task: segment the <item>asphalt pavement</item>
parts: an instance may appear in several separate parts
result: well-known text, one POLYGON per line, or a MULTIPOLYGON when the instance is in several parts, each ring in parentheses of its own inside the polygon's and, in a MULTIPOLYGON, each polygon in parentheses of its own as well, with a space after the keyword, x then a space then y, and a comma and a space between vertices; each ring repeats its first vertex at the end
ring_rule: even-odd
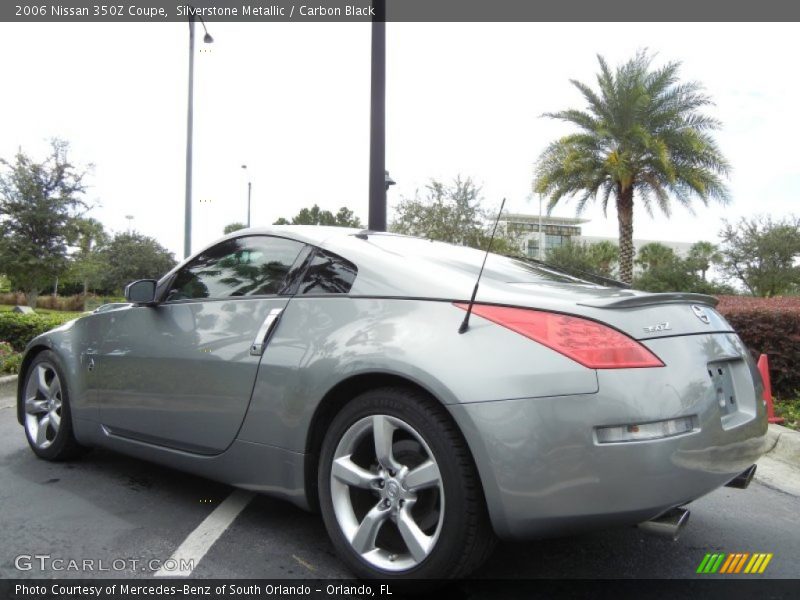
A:
MULTIPOLYGON (((230 487, 102 450, 94 450, 81 459, 70 463, 50 463, 37 459, 27 446, 22 428, 16 422, 12 397, 0 397, 0 578, 26 578, 149 577, 232 492, 230 487)), ((634 528, 614 529, 565 538, 529 542, 500 544, 490 561, 475 575, 480 578, 512 579, 517 578, 704 578, 725 576, 697 575, 695 571, 706 553, 761 552, 774 554, 762 578, 800 578, 800 504, 796 495, 756 480, 747 490, 722 488, 691 504, 692 518, 678 542, 654 537, 634 528)), ((256 495, 228 526, 191 571, 190 578, 348 578, 350 574, 336 557, 319 516, 301 511, 288 503, 256 495)))

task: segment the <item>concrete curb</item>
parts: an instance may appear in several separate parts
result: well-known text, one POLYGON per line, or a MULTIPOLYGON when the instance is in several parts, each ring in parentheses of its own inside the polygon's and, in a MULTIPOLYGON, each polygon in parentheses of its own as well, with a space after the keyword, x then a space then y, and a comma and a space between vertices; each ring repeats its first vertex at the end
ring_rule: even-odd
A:
POLYGON ((795 466, 800 466, 800 432, 774 424, 770 424, 767 435, 769 447, 768 456, 782 461, 795 466))
POLYGON ((17 381, 18 377, 17 375, 1 376, 0 379, 0 395, 16 395, 17 381))

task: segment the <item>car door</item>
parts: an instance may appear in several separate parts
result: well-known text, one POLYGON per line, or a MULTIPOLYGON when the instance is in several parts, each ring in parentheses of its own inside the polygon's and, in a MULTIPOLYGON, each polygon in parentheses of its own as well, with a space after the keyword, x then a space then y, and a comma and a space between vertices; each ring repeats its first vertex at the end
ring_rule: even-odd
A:
POLYGON ((271 236, 246 236, 226 240, 201 253, 180 269, 161 291, 163 300, 154 306, 138 306, 110 313, 94 366, 101 422, 109 434, 198 453, 213 454, 223 451, 234 439, 246 413, 266 338, 277 325, 280 313, 291 299, 287 292, 290 276, 302 261, 305 245, 297 241, 271 236))

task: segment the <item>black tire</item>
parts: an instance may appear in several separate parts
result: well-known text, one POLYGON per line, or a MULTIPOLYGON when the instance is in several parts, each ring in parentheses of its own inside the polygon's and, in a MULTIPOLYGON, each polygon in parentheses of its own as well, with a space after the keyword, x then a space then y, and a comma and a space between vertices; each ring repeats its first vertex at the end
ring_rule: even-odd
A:
MULTIPOLYGON (((348 403, 336 416, 327 431, 321 451, 318 478, 321 511, 328 533, 339 556, 358 577, 365 579, 378 579, 394 581, 433 579, 447 579, 464 577, 479 567, 490 555, 496 541, 489 519, 481 485, 473 460, 462 435, 446 411, 440 404, 423 393, 410 389, 392 387, 367 391, 348 403), (409 569, 400 571, 385 570, 365 560, 353 547, 340 526, 333 506, 331 476, 333 462, 337 447, 345 434, 353 425, 366 418, 374 415, 385 415, 399 419, 414 428, 427 445, 438 467, 444 502, 443 516, 435 543, 425 558, 409 569)), ((399 442, 393 441, 394 449, 399 442)))
POLYGON ((39 458, 50 461, 63 461, 77 458, 89 450, 78 443, 74 435, 70 405, 69 384, 57 355, 51 351, 45 349, 35 357, 26 370, 22 393, 24 428, 27 441, 32 450, 39 458), (60 424, 57 431, 45 448, 40 447, 32 437, 27 424, 28 415, 25 411, 25 401, 31 378, 37 377, 37 370, 41 367, 52 369, 58 377, 60 382, 60 424))

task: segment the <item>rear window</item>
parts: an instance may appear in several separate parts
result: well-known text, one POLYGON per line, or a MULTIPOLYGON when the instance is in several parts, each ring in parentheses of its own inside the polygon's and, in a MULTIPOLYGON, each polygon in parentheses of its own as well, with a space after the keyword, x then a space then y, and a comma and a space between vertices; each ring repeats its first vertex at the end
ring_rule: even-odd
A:
POLYGON ((352 263, 337 255, 320 249, 316 249, 313 257, 305 273, 297 294, 345 294, 349 292, 357 274, 357 267, 352 263))
MULTIPOLYGON (((388 252, 407 258, 412 258, 435 262, 477 276, 486 251, 417 238, 394 235, 369 235, 369 241, 374 245, 388 252)), ((559 282, 583 282, 580 279, 535 263, 496 254, 489 254, 482 277, 510 283, 523 283, 544 281, 559 282)))

